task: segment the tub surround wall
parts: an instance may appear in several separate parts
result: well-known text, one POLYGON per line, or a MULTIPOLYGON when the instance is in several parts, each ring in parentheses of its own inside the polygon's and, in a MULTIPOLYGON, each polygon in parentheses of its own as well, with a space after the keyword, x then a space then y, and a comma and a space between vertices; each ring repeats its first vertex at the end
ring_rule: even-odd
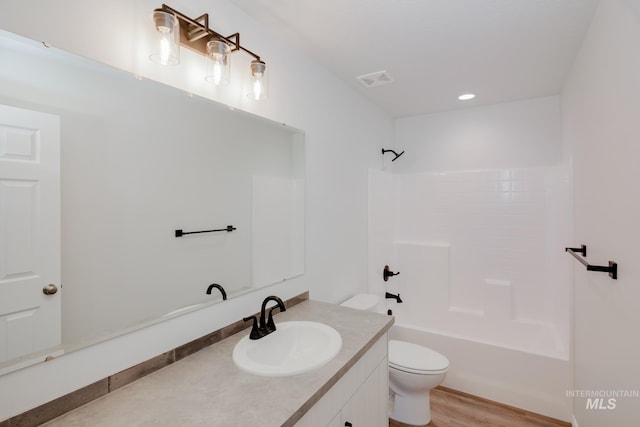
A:
POLYGON ((394 172, 369 171, 370 288, 375 294, 383 295, 385 291, 400 292, 407 304, 418 304, 408 312, 415 314, 399 321, 425 328, 566 359, 569 355, 570 293, 571 262, 562 250, 571 239, 571 186, 568 162, 562 160, 559 121, 559 101, 557 96, 487 107, 401 119, 397 123, 397 144, 406 150, 407 165, 398 164, 394 172), (382 281, 382 268, 388 264, 402 273, 386 282, 382 281), (472 162, 468 150, 489 152, 472 162), (522 335, 531 335, 531 330, 535 336, 542 335, 537 341, 521 342, 522 335), (453 158, 452 143, 458 146, 460 161, 453 158), (509 144, 521 147, 521 152, 512 147, 510 156, 503 152, 509 144), (440 158, 440 170, 434 170, 433 158, 440 158), (495 168, 511 161, 512 166, 495 168), (460 170, 464 165, 474 169, 460 170))
POLYGON ((563 249, 571 238, 571 193, 569 164, 563 158, 560 130, 560 104, 557 96, 399 119, 396 123, 396 147, 406 152, 389 171, 369 171, 370 290, 381 296, 385 292, 400 293, 404 303, 393 307, 399 326, 413 330, 410 337, 446 355, 474 354, 474 345, 487 349, 486 366, 463 358, 452 364, 444 383, 458 389, 565 420, 569 419, 570 413, 564 393, 571 384, 569 354, 571 260, 567 259, 563 249), (510 356, 520 354, 518 359, 525 374, 500 375, 499 368, 510 356), (551 380, 531 383, 527 372, 540 372, 546 365, 553 372, 551 380), (381 269, 387 264, 402 274, 383 282, 381 269), (429 337, 436 337, 443 348, 429 345, 429 337), (495 359, 489 356, 495 349, 495 359))
POLYGON ((401 293, 408 305, 420 300, 413 316, 407 322, 502 345, 519 347, 523 350, 567 359, 569 350, 569 281, 571 264, 562 250, 569 234, 568 207, 569 192, 567 175, 558 167, 525 168, 438 173, 404 174, 394 176, 396 191, 397 239, 394 243, 394 266, 403 273, 387 283, 387 287, 401 293), (548 338, 547 342, 532 339, 538 331, 548 338))

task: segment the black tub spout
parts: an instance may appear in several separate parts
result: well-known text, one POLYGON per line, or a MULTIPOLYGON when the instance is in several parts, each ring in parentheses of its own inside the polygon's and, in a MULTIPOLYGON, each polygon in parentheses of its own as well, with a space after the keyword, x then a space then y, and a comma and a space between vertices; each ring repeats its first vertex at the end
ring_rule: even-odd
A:
POLYGON ((385 297, 387 299, 394 299, 398 302, 396 303, 401 303, 403 302, 400 297, 400 294, 395 295, 388 292, 386 292, 385 297))

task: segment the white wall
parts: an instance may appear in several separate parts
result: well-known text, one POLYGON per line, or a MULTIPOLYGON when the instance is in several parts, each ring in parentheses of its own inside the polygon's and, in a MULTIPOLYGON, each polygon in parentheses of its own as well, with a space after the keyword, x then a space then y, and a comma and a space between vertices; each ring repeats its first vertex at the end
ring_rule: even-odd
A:
MULTIPOLYGON (((55 360, 0 377, 0 420, 19 413, 237 320, 243 314, 255 312, 266 295, 274 293, 286 299, 309 288, 313 299, 337 302, 356 292, 365 290, 367 278, 367 203, 367 169, 381 165, 380 148, 389 144, 393 137, 393 120, 321 68, 296 52, 288 50, 282 41, 275 40, 227 0, 176 1, 170 5, 192 16, 210 12, 213 27, 223 33, 241 32, 243 44, 262 55, 270 68, 270 98, 262 104, 251 103, 244 95, 243 83, 236 79, 225 92, 218 92, 202 83, 198 69, 201 60, 187 52, 183 56, 183 66, 172 69, 155 68, 147 59, 151 11, 162 4, 146 0, 133 2, 124 0, 106 2, 71 0, 62 4, 41 0, 28 2, 9 0, 3 1, 0 28, 38 40, 44 40, 56 46, 100 61, 228 104, 304 130, 306 134, 307 255, 306 272, 303 277, 216 305, 62 357, 55 360)), ((237 54, 231 63, 240 65, 247 60, 237 54)))
MULTIPOLYGON (((576 262, 574 275, 575 313, 575 389, 601 391, 640 390, 640 342, 637 337, 640 324, 640 249, 638 243, 638 219, 640 215, 640 201, 638 190, 640 179, 640 131, 638 127, 640 111, 640 51, 637 44, 640 39, 640 8, 629 7, 635 3, 616 0, 603 0, 598 8, 589 31, 562 94, 564 136, 572 152, 575 169, 575 245, 586 244, 588 248, 588 262, 605 266, 610 259, 618 263, 619 279, 613 280, 603 273, 588 272, 576 262)), ((587 399, 582 397, 574 399, 574 411, 579 427, 598 427, 605 426, 628 427, 637 426, 640 419, 640 401, 638 397, 617 399, 615 409, 586 409, 587 399)))
POLYGON ((562 158, 562 148, 559 135, 560 119, 558 97, 554 96, 506 103, 403 118, 396 121, 396 147, 400 150, 406 150, 405 154, 394 163, 394 173, 454 171, 484 169, 532 167, 558 164, 562 158))

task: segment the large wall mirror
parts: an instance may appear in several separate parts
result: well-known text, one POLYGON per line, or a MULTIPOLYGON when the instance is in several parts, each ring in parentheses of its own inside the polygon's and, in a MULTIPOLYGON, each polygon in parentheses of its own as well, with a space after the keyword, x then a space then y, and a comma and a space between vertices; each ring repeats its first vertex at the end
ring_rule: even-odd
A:
POLYGON ((304 273, 304 133, 172 88, 0 31, 0 220, 1 224, 0 303, 0 375, 54 353, 59 354, 140 326, 222 301, 222 293, 214 288, 209 296, 205 291, 213 283, 221 285, 230 298, 304 273), (38 220, 48 214, 38 201, 47 186, 22 185, 29 180, 12 175, 15 168, 37 162, 46 147, 45 131, 31 131, 30 125, 12 123, 13 112, 57 117, 59 129, 60 239, 61 290, 54 295, 44 295, 43 283, 39 283, 37 301, 20 309, 6 304, 21 297, 27 280, 41 281, 39 260, 47 258, 36 235, 42 232, 38 220), (45 341, 45 348, 38 348, 37 308, 49 298, 59 298, 61 333, 57 340, 45 341), (191 231, 224 230, 176 237, 176 230, 191 231))

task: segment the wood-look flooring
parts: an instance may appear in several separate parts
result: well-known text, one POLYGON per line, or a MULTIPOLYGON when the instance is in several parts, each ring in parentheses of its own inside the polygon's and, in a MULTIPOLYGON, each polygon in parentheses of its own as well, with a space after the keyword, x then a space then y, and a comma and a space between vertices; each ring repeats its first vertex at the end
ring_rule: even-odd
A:
MULTIPOLYGON (((432 420, 428 427, 571 427, 570 423, 565 422, 485 399, 465 393, 443 387, 437 387, 431 391, 431 408, 432 420)), ((414 427, 390 419, 389 427, 414 427)))

